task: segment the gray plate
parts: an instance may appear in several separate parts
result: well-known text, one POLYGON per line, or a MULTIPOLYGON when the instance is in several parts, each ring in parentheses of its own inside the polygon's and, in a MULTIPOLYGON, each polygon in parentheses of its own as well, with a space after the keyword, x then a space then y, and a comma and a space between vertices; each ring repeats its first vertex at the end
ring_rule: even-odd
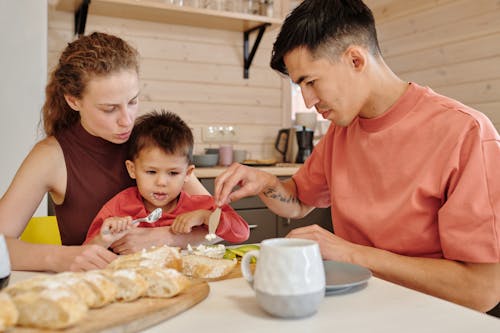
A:
POLYGON ((334 291, 343 291, 361 285, 369 280, 372 275, 371 271, 361 266, 353 264, 333 261, 323 261, 325 270, 326 293, 333 294, 334 291))

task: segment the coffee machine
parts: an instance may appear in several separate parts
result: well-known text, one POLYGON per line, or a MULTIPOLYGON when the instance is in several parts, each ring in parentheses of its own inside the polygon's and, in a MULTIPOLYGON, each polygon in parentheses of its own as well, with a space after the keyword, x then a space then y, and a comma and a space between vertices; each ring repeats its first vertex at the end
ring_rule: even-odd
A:
POLYGON ((298 150, 298 146, 296 132, 296 127, 280 129, 276 138, 275 145, 276 150, 282 155, 282 162, 291 163, 295 163, 296 158, 298 150))
POLYGON ((298 150, 295 162, 298 163, 304 163, 307 158, 311 155, 313 148, 314 131, 304 126, 300 127, 302 128, 296 130, 296 135, 298 146, 298 150))
POLYGON ((283 155, 283 162, 292 163, 303 163, 307 157, 312 153, 313 145, 314 131, 304 126, 295 126, 293 127, 279 130, 275 143, 275 148, 283 155))

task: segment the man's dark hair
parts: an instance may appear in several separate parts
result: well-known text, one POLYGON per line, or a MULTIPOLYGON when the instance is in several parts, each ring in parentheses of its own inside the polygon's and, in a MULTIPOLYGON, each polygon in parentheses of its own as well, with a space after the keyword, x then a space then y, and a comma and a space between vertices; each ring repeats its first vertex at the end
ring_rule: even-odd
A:
POLYGON ((359 45, 367 47, 373 55, 380 55, 374 18, 372 12, 361 0, 305 0, 288 15, 274 44, 272 53, 271 64, 272 68, 288 76, 288 73, 283 58, 289 52, 299 47, 306 47, 314 57, 325 56, 335 60, 351 45, 359 45))
POLYGON ((128 158, 132 160, 137 157, 140 151, 146 148, 156 147, 162 149, 165 153, 182 156, 186 156, 188 163, 191 163, 194 141, 192 132, 188 125, 175 113, 162 110, 145 114, 137 118, 130 139, 130 144, 128 158))

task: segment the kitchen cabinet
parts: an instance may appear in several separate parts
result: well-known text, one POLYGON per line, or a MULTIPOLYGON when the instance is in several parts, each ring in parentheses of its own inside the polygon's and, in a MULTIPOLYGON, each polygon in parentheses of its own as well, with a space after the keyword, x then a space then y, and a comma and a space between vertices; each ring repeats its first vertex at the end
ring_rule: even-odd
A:
MULTIPOLYGON (((252 196, 237 201, 230 204, 237 213, 244 218, 251 228, 250 237, 245 243, 257 243, 268 238, 283 237, 294 228, 317 224, 324 228, 333 232, 332 223, 330 212, 330 208, 317 208, 305 217, 300 219, 289 219, 278 216, 268 209, 258 196, 252 196)), ((209 192, 213 194, 214 188, 214 178, 200 178, 200 181, 209 192)), ((282 179, 288 177, 279 177, 282 179)))
POLYGON ((244 78, 248 78, 251 64, 256 51, 266 28, 274 28, 282 25, 282 19, 278 18, 244 13, 174 5, 161 0, 58 0, 55 5, 56 10, 75 12, 75 34, 80 35, 84 34, 87 15, 98 15, 175 24, 243 32, 243 54, 244 78), (259 32, 251 48, 249 44, 249 35, 254 32, 259 32))

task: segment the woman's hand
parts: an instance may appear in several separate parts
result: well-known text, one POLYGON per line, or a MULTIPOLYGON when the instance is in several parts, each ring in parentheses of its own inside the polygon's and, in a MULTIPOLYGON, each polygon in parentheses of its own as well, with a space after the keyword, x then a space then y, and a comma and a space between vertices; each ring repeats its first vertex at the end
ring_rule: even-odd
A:
POLYGON ((54 261, 50 265, 55 272, 69 271, 85 271, 104 268, 118 256, 99 245, 89 244, 91 245, 71 246, 63 246, 60 255, 54 256, 49 259, 54 261))
POLYGON ((193 227, 202 225, 208 223, 208 219, 211 213, 212 212, 208 210, 201 209, 178 215, 175 219, 171 226, 171 232, 178 234, 183 234, 190 233, 193 227))

